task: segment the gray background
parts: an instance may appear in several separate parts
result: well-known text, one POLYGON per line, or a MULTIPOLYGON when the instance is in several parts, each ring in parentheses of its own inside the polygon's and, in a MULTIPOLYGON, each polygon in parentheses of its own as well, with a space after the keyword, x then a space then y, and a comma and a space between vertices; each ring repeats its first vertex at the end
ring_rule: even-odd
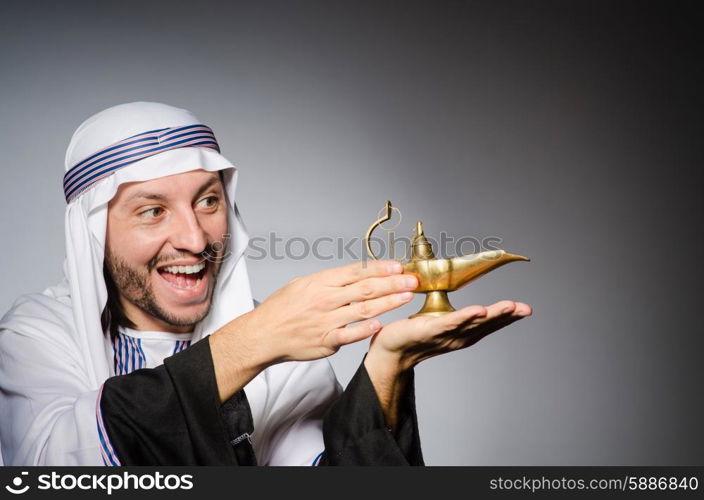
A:
MULTIPOLYGON (((417 405, 427 464, 512 465, 702 464, 704 457, 700 307, 702 236, 700 183, 694 181, 703 156, 700 136, 702 61, 694 36, 703 19, 692 3, 601 2, 146 2, 87 3, 4 1, 0 11, 0 109, 2 276, 0 309, 6 310, 18 294, 41 290, 61 279, 64 198, 60 189, 64 151, 73 130, 88 116, 111 105, 142 99, 164 102, 190 109, 214 129, 225 154, 241 169, 237 203, 252 236, 359 238, 388 198, 404 212, 399 235, 410 235, 415 219, 425 220, 427 234, 502 238, 501 248, 530 256, 533 262, 507 265, 451 296, 455 305, 484 304, 507 298, 531 303, 535 313, 469 349, 425 362, 417 368, 417 405)), ((347 259, 250 260, 254 296, 262 299, 296 275, 352 261, 347 259)), ((351 378, 366 348, 358 344, 344 349, 331 359, 343 385, 351 378)), ((383 320, 387 321, 413 313, 421 298, 383 320)))

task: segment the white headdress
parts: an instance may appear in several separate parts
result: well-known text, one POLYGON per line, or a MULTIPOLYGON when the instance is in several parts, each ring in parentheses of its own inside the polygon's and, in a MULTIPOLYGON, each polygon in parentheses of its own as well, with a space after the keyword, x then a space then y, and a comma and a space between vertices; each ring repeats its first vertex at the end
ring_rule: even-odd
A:
POLYGON ((195 327, 193 343, 213 332, 228 321, 252 309, 253 304, 245 260, 242 256, 248 244, 248 235, 234 202, 237 179, 237 169, 213 145, 212 133, 189 111, 158 103, 134 102, 109 108, 87 119, 74 133, 66 153, 65 164, 67 173, 65 187, 69 201, 66 211, 66 259, 64 268, 72 304, 77 344, 83 346, 83 366, 91 368, 91 384, 97 388, 109 375, 109 366, 105 353, 112 350, 102 332, 100 317, 107 300, 107 291, 103 276, 103 265, 107 216, 107 204, 122 183, 148 180, 193 170, 222 171, 228 203, 229 234, 228 245, 213 295, 210 313, 195 327), (77 167, 84 171, 72 177, 70 172, 77 172, 77 167), (81 177, 86 182, 78 189, 74 188, 82 182, 81 177))

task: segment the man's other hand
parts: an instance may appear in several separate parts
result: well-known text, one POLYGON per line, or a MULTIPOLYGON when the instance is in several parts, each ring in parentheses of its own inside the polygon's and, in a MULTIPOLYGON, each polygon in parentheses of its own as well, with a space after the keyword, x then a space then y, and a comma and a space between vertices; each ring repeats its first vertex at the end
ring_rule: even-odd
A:
POLYGON ((396 429, 400 401, 407 386, 412 368, 423 360, 445 353, 469 347, 488 335, 522 318, 532 314, 532 308, 524 303, 505 300, 486 307, 474 305, 438 317, 424 316, 396 321, 384 326, 373 338, 364 363, 380 402, 387 425, 392 430, 396 429))
POLYGON ((528 304, 506 300, 487 306, 474 305, 439 316, 424 316, 396 321, 385 326, 376 334, 371 343, 368 358, 384 357, 384 363, 390 362, 401 371, 408 370, 423 360, 445 353, 469 347, 488 335, 520 319, 532 315, 532 309, 528 304))

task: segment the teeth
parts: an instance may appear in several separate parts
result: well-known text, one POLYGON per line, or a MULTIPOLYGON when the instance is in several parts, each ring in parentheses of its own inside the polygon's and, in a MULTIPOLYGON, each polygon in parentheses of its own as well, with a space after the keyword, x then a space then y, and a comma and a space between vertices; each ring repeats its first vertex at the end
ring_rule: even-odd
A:
POLYGON ((205 268, 205 262, 200 263, 195 265, 189 266, 171 266, 164 268, 167 272, 178 274, 176 273, 184 274, 193 274, 197 273, 201 271, 205 268))
POLYGON ((177 286, 178 288, 185 289, 193 289, 197 287, 201 281, 200 277, 199 279, 197 279, 195 284, 192 286, 177 286))
POLYGON ((193 286, 180 286, 172 283, 171 285, 177 288, 182 289, 186 289, 188 290, 197 288, 201 281, 201 279, 199 278, 193 286))

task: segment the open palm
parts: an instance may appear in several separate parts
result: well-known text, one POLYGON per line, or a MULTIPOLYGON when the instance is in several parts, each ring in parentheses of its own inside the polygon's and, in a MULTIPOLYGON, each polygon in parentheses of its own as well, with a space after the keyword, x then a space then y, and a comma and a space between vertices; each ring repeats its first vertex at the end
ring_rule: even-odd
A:
POLYGON ((532 314, 532 309, 528 304, 507 300, 503 300, 489 306, 472 305, 438 317, 426 316, 396 321, 384 326, 371 340, 370 350, 378 349, 399 354, 410 367, 425 359, 445 353, 469 347, 488 335, 522 318, 532 314))

